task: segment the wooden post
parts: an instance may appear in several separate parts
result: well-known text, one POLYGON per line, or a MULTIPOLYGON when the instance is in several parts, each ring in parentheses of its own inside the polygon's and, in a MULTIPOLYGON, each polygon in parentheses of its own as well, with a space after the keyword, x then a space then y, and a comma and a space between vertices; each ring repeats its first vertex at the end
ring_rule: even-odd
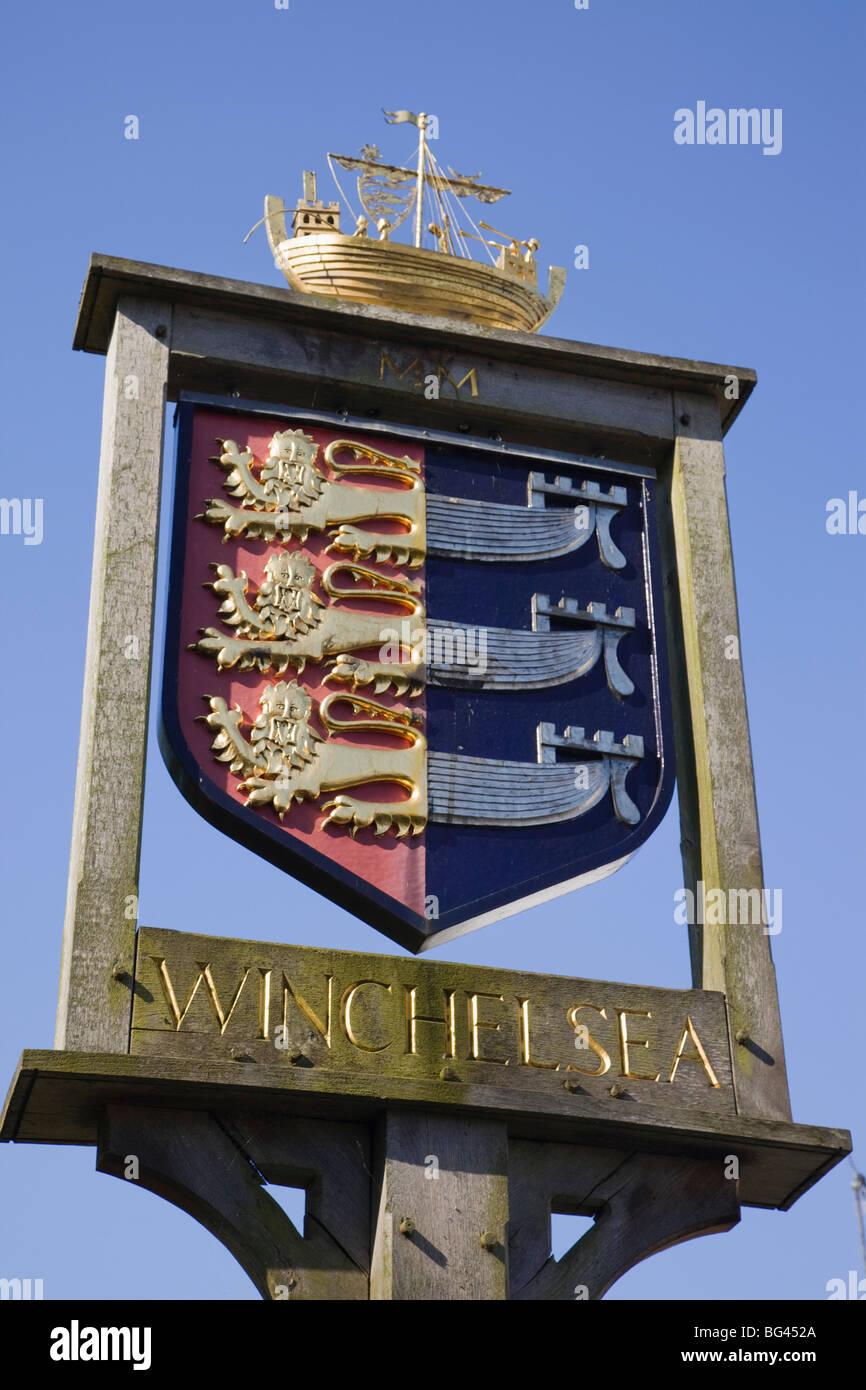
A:
POLYGON ((145 755, 147 738, 164 417, 170 341, 171 306, 149 300, 121 299, 108 349, 91 595, 79 753, 59 995, 56 1047, 125 1052, 128 1046, 145 755))
MULTIPOLYGON (((703 395, 673 393, 676 436, 670 478, 670 530, 673 536, 676 580, 666 576, 673 650, 671 665, 685 884, 698 897, 698 883, 703 882, 705 893, 721 888, 729 905, 731 889, 760 894, 764 886, 750 739, 740 649, 738 616, 725 486, 724 456, 717 405, 703 395)), ((724 925, 694 924, 691 931, 694 986, 726 993, 738 1110, 742 1115, 789 1119, 790 1111, 777 989, 766 925, 731 925, 729 917, 724 925)))
POLYGON ((375 1300, 501 1300, 507 1297, 508 1155, 507 1128, 505 1122, 438 1115, 388 1110, 379 1130, 378 1192, 372 1253, 370 1297, 375 1300))

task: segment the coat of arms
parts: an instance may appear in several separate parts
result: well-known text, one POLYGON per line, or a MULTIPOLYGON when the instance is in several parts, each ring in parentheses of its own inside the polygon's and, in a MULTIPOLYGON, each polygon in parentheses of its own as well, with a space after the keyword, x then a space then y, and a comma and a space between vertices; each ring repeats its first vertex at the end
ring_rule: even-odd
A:
POLYGON ((191 802, 220 828, 416 951, 620 868, 657 825, 670 801, 673 779, 652 469, 301 412, 187 401, 182 403, 163 715, 163 745, 174 776, 191 802))

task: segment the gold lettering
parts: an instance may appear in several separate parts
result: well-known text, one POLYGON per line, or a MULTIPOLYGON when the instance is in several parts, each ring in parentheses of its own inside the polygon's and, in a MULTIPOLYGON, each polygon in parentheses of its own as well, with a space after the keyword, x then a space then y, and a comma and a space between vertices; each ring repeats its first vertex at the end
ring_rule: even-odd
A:
POLYGON ((643 1079, 658 1082, 660 1078, 659 1072, 653 1076, 634 1072, 630 1069, 629 1046, 642 1046, 648 1049, 650 1045, 647 1040, 629 1039, 627 1029, 627 1015, 635 1016, 650 1019, 652 1016, 650 1011, 625 1010, 618 1010, 621 1057, 621 1067, 622 1075, 634 1079, 643 1079))
MULTIPOLYGON (((599 1059, 601 1065, 593 1070, 571 1064, 567 1065, 566 1070, 577 1071, 585 1075, 598 1076, 604 1075, 611 1068, 611 1059, 609 1054, 592 1035, 588 1033, 587 1046, 599 1059)), ((582 1009, 591 1009, 599 1013, 600 1017, 607 1020, 606 1010, 590 1003, 584 1003, 570 1008, 567 1013, 567 1021, 574 1030, 579 1026, 577 1016, 582 1009)))
MULTIPOLYGON (((400 381, 412 372, 412 384, 419 389, 424 385, 425 378, 420 357, 416 357, 410 361, 401 369, 397 368, 386 352, 382 351, 380 359, 380 368, 379 379, 384 380, 386 368, 400 381)), ((457 395, 465 384, 469 382, 471 397, 478 397, 477 368, 470 368, 458 382, 444 364, 438 364, 435 373, 427 373, 427 382, 437 381, 440 389, 444 381, 448 381, 457 395)))
POLYGON ((679 1042, 668 1081, 673 1084, 680 1060, 695 1060, 700 1061, 708 1077, 710 1085, 715 1088, 719 1088, 720 1084, 714 1072, 691 1019, 687 1015, 686 1024, 679 1042), (696 1050, 692 1052, 684 1052, 683 1048, 689 1038, 692 1042, 696 1050))
POLYGON ((455 990, 443 989, 444 1001, 444 1017, 418 1015, 415 1010, 416 987, 405 986, 406 1036, 406 1054, 417 1055, 416 1042, 416 1023, 427 1022, 443 1025, 445 1030, 445 1039, 447 1051, 442 1054, 443 1058, 456 1058, 455 1000, 455 990))
POLYGON ((380 380, 384 380, 386 365, 399 381, 408 373, 415 368, 414 385, 420 387, 422 383, 421 364, 417 357, 410 362, 402 370, 398 370, 383 350, 380 361, 380 380))
POLYGON ((284 971, 282 977, 283 994, 282 1006, 282 1026, 287 1028, 287 1011, 289 994, 298 1007, 322 1038, 328 1048, 331 1048, 331 1032, 333 977, 329 975, 325 977, 327 986, 327 998, 326 1015, 324 1023, 294 986, 284 971))
POLYGON ((354 1033, 351 1022, 351 1008, 357 993, 364 985, 376 985, 390 992, 392 985, 371 979, 367 979, 356 983, 345 990, 341 1000, 341 1023, 347 1037, 352 1045, 365 1052, 374 1053, 385 1050, 391 1046, 390 1042, 377 1045, 372 1045, 361 1042, 354 1033))
POLYGON ((223 1034, 231 1018, 239 999, 251 967, 246 967, 227 1012, 223 1012, 210 969, 209 963, 195 962, 199 969, 199 973, 193 984, 183 1009, 180 1008, 167 967, 165 958, 153 956, 152 959, 157 968, 166 1001, 169 1007, 175 1026, 175 1031, 179 1031, 187 1015, 202 982, 204 981, 206 993, 219 1025, 219 1034, 223 1034))
POLYGON ((448 381, 457 393, 467 380, 470 382, 471 394, 474 398, 478 395, 477 378, 475 368, 470 369, 462 379, 458 383, 453 379, 448 369, 441 365, 438 368, 438 375, 440 386, 441 386, 443 379, 448 381))
POLYGON ((538 1061, 531 1058, 531 1037, 530 1030, 529 999, 516 996, 519 1007, 520 1064, 528 1067, 559 1070, 559 1063, 538 1061))
POLYGON ((504 1003, 504 996, 492 993, 478 992, 467 995, 470 1038, 470 1059, 479 1060, 507 1065, 508 1058, 496 1058, 480 1056, 478 1033, 481 1028, 488 1030, 499 1032, 501 1024, 479 1019, 478 1000, 482 998, 492 999, 504 1003))
POLYGON ((270 986, 272 970, 260 967, 259 1014, 259 1037, 265 1040, 269 1038, 270 1020, 270 986))

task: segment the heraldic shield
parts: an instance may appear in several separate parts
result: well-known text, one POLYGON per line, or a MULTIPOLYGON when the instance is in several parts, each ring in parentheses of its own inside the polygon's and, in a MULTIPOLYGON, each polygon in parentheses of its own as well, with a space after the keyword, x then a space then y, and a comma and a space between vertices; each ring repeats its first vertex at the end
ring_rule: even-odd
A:
POLYGON ((167 763, 182 792, 210 822, 415 952, 611 873, 621 867, 658 824, 670 802, 674 773, 652 469, 372 421, 199 397, 181 400, 161 736, 167 763))

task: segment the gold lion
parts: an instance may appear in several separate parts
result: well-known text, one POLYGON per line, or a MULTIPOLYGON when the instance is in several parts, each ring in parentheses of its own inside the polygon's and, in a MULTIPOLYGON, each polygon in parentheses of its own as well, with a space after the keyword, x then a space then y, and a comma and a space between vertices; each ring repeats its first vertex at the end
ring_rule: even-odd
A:
POLYGON ((267 461, 261 465, 258 478, 253 470, 255 459, 249 448, 241 451, 234 440, 216 440, 222 452, 211 460, 227 471, 226 490, 242 502, 236 507, 222 499, 206 499, 202 518, 223 528, 225 541, 239 535, 270 540, 306 539, 309 531, 331 532, 330 550, 416 568, 423 563, 426 550, 425 489, 419 475, 421 466, 407 456, 398 458, 358 442, 342 439, 331 442, 323 453, 326 464, 338 475, 378 475, 407 485, 400 488, 371 488, 328 478, 315 464, 319 446, 301 430, 277 431, 272 438, 267 461), (354 522, 397 521, 408 529, 395 534, 359 528, 354 522), (341 456, 348 452, 357 462, 345 462, 341 456))
POLYGON ((419 695, 425 680, 425 666, 414 649, 424 632, 425 612, 418 585, 343 560, 330 565, 321 576, 321 587, 330 599, 376 600, 396 605, 407 616, 408 641, 394 642, 395 630, 384 625, 389 618, 381 612, 369 613, 325 603, 313 590, 317 569, 303 552, 278 551, 268 558, 263 581, 254 595, 250 595, 248 575, 242 570, 236 576, 229 565, 213 564, 217 577, 210 586, 223 601, 218 614, 234 632, 230 636, 213 627, 203 629, 191 649, 215 658, 219 668, 274 670, 282 674, 290 663, 301 674, 307 662, 316 663, 331 657, 333 666, 325 680, 349 683, 353 688, 374 683, 376 693, 392 687, 397 694, 419 695), (396 661, 365 661, 350 653, 388 642, 396 661))
POLYGON ((246 793, 246 805, 272 805, 281 821, 294 802, 317 799, 323 795, 372 782, 393 782, 407 790, 409 799, 393 803, 361 800, 342 793, 323 805, 322 810, 329 813, 322 824, 348 827, 353 837, 360 828, 372 827, 377 837, 393 827, 398 838, 422 832, 427 821, 426 740, 411 710, 388 708, 364 697, 336 692, 326 697, 318 708, 319 719, 329 733, 325 739, 310 727, 310 715, 316 711, 316 701, 296 683, 282 681, 266 687, 260 699, 260 712, 251 727, 248 739, 242 731, 243 713, 238 705, 229 708, 223 698, 207 696, 211 712, 199 717, 217 734, 211 746, 218 760, 229 763, 231 772, 242 777, 238 788, 246 793), (387 733, 408 743, 409 748, 372 748, 331 741, 333 732, 374 731, 387 733), (332 714, 333 705, 342 700, 373 718, 342 720, 332 714))

